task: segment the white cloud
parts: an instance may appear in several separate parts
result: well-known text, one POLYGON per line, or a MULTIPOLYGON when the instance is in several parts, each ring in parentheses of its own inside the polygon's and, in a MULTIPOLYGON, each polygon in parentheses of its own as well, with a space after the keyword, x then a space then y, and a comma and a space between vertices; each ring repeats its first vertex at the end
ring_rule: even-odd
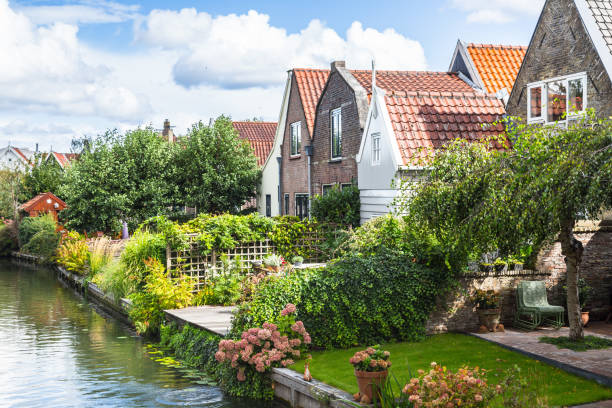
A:
POLYGON ((490 23, 494 24, 513 22, 522 15, 537 15, 541 10, 544 4, 544 0, 450 0, 451 7, 463 10, 469 13, 465 19, 470 23, 490 23))
POLYGON ((420 70, 427 68, 423 49, 417 41, 411 40, 391 29, 380 31, 369 28, 364 29, 361 23, 355 21, 346 32, 346 39, 317 20, 312 20, 307 27, 295 34, 288 34, 285 29, 270 25, 269 16, 252 10, 246 14, 238 15, 233 14, 213 17, 206 12, 198 12, 194 9, 183 9, 179 11, 155 10, 136 26, 135 33, 137 41, 162 49, 179 51, 180 56, 173 68, 173 75, 176 82, 185 87, 207 85, 230 89, 277 86, 285 79, 284 71, 293 67, 328 67, 331 60, 344 59, 349 67, 367 68, 372 58, 377 59, 377 66, 381 68, 420 70))
POLYGON ((60 22, 71 24, 110 23, 118 23, 133 19, 137 17, 138 5, 124 5, 119 3, 104 1, 81 1, 77 4, 56 5, 44 6, 27 6, 16 9, 25 15, 35 24, 52 24, 60 22))

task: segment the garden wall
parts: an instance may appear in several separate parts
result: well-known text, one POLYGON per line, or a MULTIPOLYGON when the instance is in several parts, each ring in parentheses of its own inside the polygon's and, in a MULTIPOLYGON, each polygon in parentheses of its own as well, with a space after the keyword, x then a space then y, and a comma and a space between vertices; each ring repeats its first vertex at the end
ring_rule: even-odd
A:
MULTIPOLYGON (((557 242, 540 252, 536 265, 537 270, 512 271, 484 273, 472 273, 460 279, 455 289, 440 299, 426 326, 427 332, 431 334, 452 331, 474 331, 478 329, 478 317, 469 298, 474 289, 493 289, 502 292, 502 322, 511 327, 514 318, 515 306, 515 290, 520 280, 544 280, 548 289, 548 297, 551 304, 564 305, 562 290, 565 279, 565 269, 564 258, 561 254, 560 244, 557 242)), ((593 289, 592 298, 587 305, 591 310, 591 318, 595 320, 606 318, 610 305, 610 294, 612 290, 612 223, 608 222, 600 223, 582 223, 576 228, 575 235, 583 244, 585 249, 580 269, 581 275, 593 289)))

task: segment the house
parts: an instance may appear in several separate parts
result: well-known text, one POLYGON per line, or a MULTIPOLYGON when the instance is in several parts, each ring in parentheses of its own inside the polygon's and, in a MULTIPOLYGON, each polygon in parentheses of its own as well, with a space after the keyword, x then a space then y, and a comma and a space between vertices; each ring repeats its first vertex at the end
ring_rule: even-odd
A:
POLYGON ((466 43, 458 39, 449 68, 448 72, 457 72, 464 79, 473 84, 474 88, 496 95, 507 102, 509 96, 525 55, 527 47, 523 46, 499 45, 466 43))
POLYGON ((293 215, 304 218, 309 216, 309 202, 312 195, 310 179, 310 164, 312 153, 310 148, 315 122, 315 115, 317 103, 329 76, 329 70, 321 69, 300 69, 296 68, 289 71, 283 101, 283 105, 275 144, 274 157, 270 157, 264 169, 264 188, 267 194, 273 194, 270 182, 273 178, 274 168, 278 171, 279 210, 278 214, 285 215, 293 215), (273 163, 278 157, 278 164, 273 163))
POLYGON ((52 215, 57 222, 58 216, 58 212, 67 208, 66 203, 50 192, 48 192, 39 194, 30 200, 20 206, 20 209, 28 213, 29 217, 36 217, 42 214, 48 213, 52 215))
POLYGON ((593 108, 598 115, 606 117, 612 115, 612 2, 608 0, 601 1, 585 0, 546 0, 512 90, 506 109, 509 115, 522 117, 529 123, 545 123, 572 121, 589 108, 593 108))
MULTIPOLYGON (((347 70, 343 61, 332 62, 330 75, 318 103, 312 146, 313 153, 311 171, 311 189, 313 193, 323 195, 335 185, 343 187, 353 184, 358 185, 360 189, 370 183, 362 184, 360 177, 370 178, 369 170, 359 168, 357 158, 363 142, 373 90, 371 70, 347 70)), ((376 71, 377 87, 389 93, 398 92, 461 92, 472 94, 476 91, 470 82, 465 80, 458 73, 405 71, 376 71)), ((391 190, 391 178, 377 179, 377 190, 391 190), (384 184, 382 188, 380 182, 384 184)), ((435 126, 435 124, 423 124, 420 118, 418 125, 424 127, 435 126)))
POLYGON ((35 151, 25 148, 19 148, 9 145, 4 148, 0 148, 0 169, 24 170, 27 168, 32 167, 34 163, 35 151))
MULTIPOLYGON (((258 166, 262 168, 270 155, 274 142, 277 127, 277 123, 273 122, 245 121, 232 122, 234 128, 238 133, 240 138, 247 140, 252 148, 257 159, 258 166)), ((257 206, 258 211, 262 211, 264 216, 272 216, 272 194, 265 194, 260 200, 254 200, 248 207, 257 206)))
POLYGON ((79 156, 74 153, 61 153, 52 151, 47 155, 45 157, 45 161, 55 163, 64 171, 70 164, 73 161, 79 156))
POLYGON ((361 205, 361 223, 390 212, 401 180, 418 181, 424 171, 423 162, 427 151, 438 148, 456 137, 471 140, 502 134, 504 130, 503 125, 483 126, 498 120, 504 113, 503 102, 493 95, 473 89, 463 81, 457 73, 421 72, 397 77, 393 80, 386 80, 385 75, 376 71, 371 81, 371 99, 361 142, 356 159, 359 174, 358 183, 361 205))

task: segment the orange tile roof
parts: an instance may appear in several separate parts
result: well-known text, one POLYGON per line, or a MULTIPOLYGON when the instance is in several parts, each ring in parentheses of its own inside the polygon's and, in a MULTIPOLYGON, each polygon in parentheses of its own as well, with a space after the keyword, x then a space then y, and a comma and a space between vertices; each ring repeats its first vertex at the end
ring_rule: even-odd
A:
POLYGON ((316 112, 316 107, 320 96, 324 88, 330 73, 330 70, 322 69, 311 69, 295 68, 293 71, 293 76, 297 84, 305 116, 308 129, 310 134, 309 136, 312 137, 316 112))
POLYGON ((511 91, 524 57, 527 50, 527 46, 516 46, 481 44, 476 44, 470 43, 467 47, 468 53, 488 92, 495 93, 504 88, 511 91))
POLYGON ((263 166, 273 146, 277 123, 275 122, 250 122, 240 121, 238 122, 233 122, 233 126, 238 132, 240 137, 248 140, 257 158, 259 166, 263 166))
POLYGON ((504 127, 500 124, 483 128, 482 124, 490 124, 500 118, 505 112, 503 103, 495 97, 471 90, 471 92, 407 92, 401 91, 393 92, 385 96, 385 100, 402 158, 405 165, 415 165, 418 160, 426 157, 428 150, 435 149, 455 138, 463 138, 471 141, 478 140, 484 137, 503 134, 504 127))
MULTIPOLYGON (((376 86, 388 92, 390 91, 441 92, 472 92, 473 88, 460 78, 457 73, 443 72, 413 71, 392 71, 376 70, 376 86)), ((352 74, 368 93, 371 93, 371 86, 372 74, 371 70, 350 70, 352 74)))

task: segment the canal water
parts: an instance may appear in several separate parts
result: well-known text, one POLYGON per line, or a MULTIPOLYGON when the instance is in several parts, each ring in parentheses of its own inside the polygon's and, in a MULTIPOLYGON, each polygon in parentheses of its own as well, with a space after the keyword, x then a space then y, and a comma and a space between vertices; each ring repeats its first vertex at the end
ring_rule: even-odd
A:
POLYGON ((218 388, 194 384, 177 369, 163 366, 147 355, 146 341, 136 335, 127 327, 108 315, 60 281, 51 269, 0 260, 0 407, 172 407, 177 406, 227 408, 239 408, 269 406, 252 401, 234 400, 224 396, 218 388))

